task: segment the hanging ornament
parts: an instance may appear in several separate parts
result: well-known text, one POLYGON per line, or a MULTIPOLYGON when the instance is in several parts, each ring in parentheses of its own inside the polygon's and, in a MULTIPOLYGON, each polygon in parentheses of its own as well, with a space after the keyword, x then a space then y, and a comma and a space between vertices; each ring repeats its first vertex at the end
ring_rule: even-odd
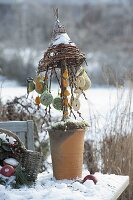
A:
POLYGON ((79 89, 75 89, 74 92, 76 94, 76 98, 79 98, 82 93, 82 90, 78 88, 79 89))
POLYGON ((84 68, 82 67, 77 71, 76 75, 77 79, 78 77, 82 77, 85 79, 85 83, 83 86, 82 83, 80 87, 82 90, 86 90, 90 88, 91 86, 91 81, 86 72, 84 68))
POLYGON ((67 90, 65 90, 64 93, 65 96, 69 96, 70 94, 71 93, 67 90))
POLYGON ((40 98, 38 95, 35 99, 36 106, 37 105, 39 105, 41 103, 40 98))
POLYGON ((63 78, 68 79, 69 75, 68 74, 68 70, 65 70, 63 74, 63 78))
POLYGON ((64 87, 68 87, 68 85, 69 85, 67 80, 63 79, 62 83, 64 87))
POLYGON ((9 177, 14 175, 15 171, 14 167, 13 167, 9 165, 6 165, 2 167, 1 170, 1 174, 6 177, 9 177))
POLYGON ((72 99, 72 108, 75 110, 73 111, 78 111, 80 108, 80 103, 79 99, 75 98, 74 99, 73 101, 72 99))
POLYGON ((35 90, 38 94, 42 94, 44 90, 44 83, 42 82, 36 82, 35 89, 35 90))
POLYGON ((80 76, 76 78, 76 84, 77 88, 83 88, 85 85, 85 80, 83 76, 80 76))
POLYGON ((63 104, 66 106, 68 106, 68 98, 66 98, 63 100, 63 104))
POLYGON ((46 91, 44 92, 43 93, 40 98, 41 104, 45 105, 46 107, 50 105, 53 101, 53 97, 51 93, 49 93, 46 91))
POLYGON ((53 103, 53 107, 57 110, 62 110, 62 99, 60 97, 56 97, 55 99, 54 97, 53 103))
POLYGON ((83 76, 85 80, 85 85, 81 88, 84 90, 86 90, 90 88, 91 86, 91 81, 86 72, 84 70, 83 76))

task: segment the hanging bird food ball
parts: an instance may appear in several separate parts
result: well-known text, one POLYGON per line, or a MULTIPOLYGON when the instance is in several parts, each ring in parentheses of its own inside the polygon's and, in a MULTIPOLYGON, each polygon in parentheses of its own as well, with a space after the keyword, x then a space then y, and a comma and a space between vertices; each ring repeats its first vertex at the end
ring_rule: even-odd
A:
POLYGON ((55 99, 54 97, 53 103, 53 107, 57 110, 62 110, 62 99, 60 97, 56 97, 55 99))
POLYGON ((2 167, 1 170, 1 174, 6 177, 9 177, 14 175, 15 171, 14 167, 13 167, 9 165, 6 165, 2 167))
POLYGON ((35 89, 35 90, 38 94, 42 94, 44 91, 44 83, 42 82, 36 82, 35 89))
POLYGON ((75 97, 73 101, 72 99, 72 106, 74 110, 75 111, 79 111, 80 107, 80 101, 76 98, 75 97))
POLYGON ((68 74, 68 70, 65 70, 63 74, 63 78, 68 79, 69 75, 68 74))
POLYGON ((71 93, 67 90, 65 90, 64 93, 65 96, 69 96, 70 94, 71 93))
POLYGON ((76 84, 77 88, 81 88, 82 89, 85 85, 85 78, 82 76, 80 76, 76 78, 76 84))
POLYGON ((46 107, 50 105, 53 101, 53 97, 52 94, 51 94, 46 91, 44 92, 43 93, 40 98, 41 104, 45 105, 46 107))

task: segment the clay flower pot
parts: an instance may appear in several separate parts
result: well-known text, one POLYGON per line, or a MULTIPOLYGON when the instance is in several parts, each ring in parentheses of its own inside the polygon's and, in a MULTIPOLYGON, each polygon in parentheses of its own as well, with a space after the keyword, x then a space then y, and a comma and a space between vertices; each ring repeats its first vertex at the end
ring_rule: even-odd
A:
POLYGON ((63 130, 52 130, 52 129, 47 132, 49 132, 50 140, 50 144, 52 160, 53 170, 53 175, 57 180, 66 179, 75 179, 82 176, 83 153, 84 149, 84 139, 85 129, 81 129, 63 130))

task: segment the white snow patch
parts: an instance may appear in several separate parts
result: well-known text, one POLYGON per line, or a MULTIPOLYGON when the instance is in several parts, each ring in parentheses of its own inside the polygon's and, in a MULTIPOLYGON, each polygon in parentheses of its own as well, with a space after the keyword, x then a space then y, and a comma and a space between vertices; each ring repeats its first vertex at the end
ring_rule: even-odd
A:
POLYGON ((17 166, 19 163, 16 159, 12 158, 8 158, 4 160, 5 163, 10 165, 13 166, 17 166))
POLYGON ((58 35, 57 35, 53 41, 52 41, 51 45, 55 45, 64 44, 72 44, 70 45, 75 46, 75 44, 71 42, 71 40, 68 35, 67 33, 63 33, 58 35))
POLYGON ((15 140, 16 141, 13 137, 9 136, 4 133, 0 134, 0 139, 2 139, 2 140, 11 144, 14 144, 15 140))
MULTIPOLYGON (((128 184, 129 179, 130 178, 126 176, 108 175, 104 175, 100 173, 96 173, 95 175, 98 181, 96 185, 91 181, 87 181, 83 184, 70 180, 56 180, 52 178, 52 174, 47 174, 46 172, 42 172, 44 173, 39 174, 35 185, 29 188, 25 186, 20 189, 16 189, 6 188, 4 186, 0 185, 0 192, 1 200, 6 200, 4 199, 12 200, 16 199, 23 200, 27 199, 34 200, 44 200, 42 199, 49 200, 80 200, 102 200, 113 199, 114 193, 118 190, 120 186, 124 184, 128 184)), ((87 170, 86 173, 88 174, 87 170)))

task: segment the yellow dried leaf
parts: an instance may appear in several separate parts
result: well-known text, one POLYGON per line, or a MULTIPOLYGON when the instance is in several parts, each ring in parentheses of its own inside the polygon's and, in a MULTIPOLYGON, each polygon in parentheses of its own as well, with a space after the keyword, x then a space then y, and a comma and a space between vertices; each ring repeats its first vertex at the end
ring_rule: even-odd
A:
POLYGON ((64 87, 68 87, 68 83, 67 80, 66 81, 64 78, 62 83, 64 87))
POLYGON ((69 76, 68 73, 68 70, 65 70, 63 74, 63 76, 66 80, 69 76))
POLYGON ((67 90, 65 90, 64 93, 65 96, 69 96, 70 94, 71 93, 67 90))
POLYGON ((63 104, 66 106, 68 106, 68 98, 66 98, 63 100, 63 104))
POLYGON ((35 102, 38 106, 40 103, 40 97, 38 95, 35 99, 35 102))
POLYGON ((66 117, 70 114, 69 113, 68 111, 65 111, 63 115, 66 117))

